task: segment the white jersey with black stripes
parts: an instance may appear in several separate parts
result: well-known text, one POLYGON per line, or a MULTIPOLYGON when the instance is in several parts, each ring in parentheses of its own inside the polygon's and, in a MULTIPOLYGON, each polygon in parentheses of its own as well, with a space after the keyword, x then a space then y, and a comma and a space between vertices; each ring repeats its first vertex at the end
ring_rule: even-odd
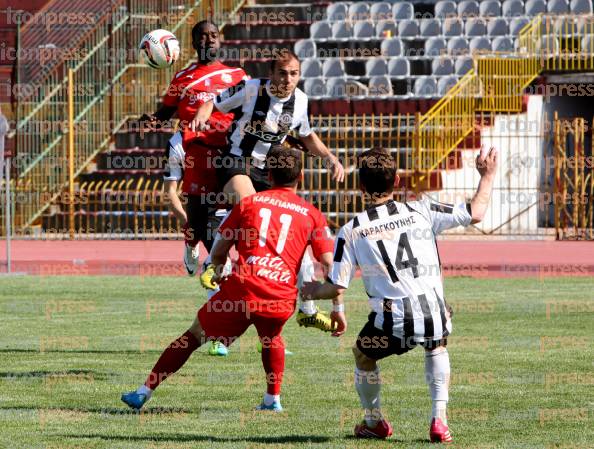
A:
POLYGON ((375 327, 399 338, 412 338, 419 343, 430 340, 438 340, 451 333, 451 322, 444 298, 441 266, 436 244, 435 235, 446 229, 470 225, 471 217, 469 204, 450 205, 436 202, 427 198, 420 201, 405 203, 390 201, 367 209, 341 228, 335 241, 334 262, 328 278, 333 283, 347 289, 357 267, 361 269, 361 273, 371 309, 375 314, 375 327))

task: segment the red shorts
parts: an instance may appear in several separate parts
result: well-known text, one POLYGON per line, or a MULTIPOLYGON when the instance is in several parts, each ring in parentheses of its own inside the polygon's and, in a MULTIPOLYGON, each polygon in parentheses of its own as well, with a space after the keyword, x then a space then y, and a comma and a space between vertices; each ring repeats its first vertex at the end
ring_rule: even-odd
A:
MULTIPOLYGON (((221 155, 220 150, 201 145, 199 141, 183 142, 183 145, 186 153, 184 162, 183 183, 182 188, 183 192, 192 195, 197 195, 211 193, 215 193, 219 191, 219 183, 217 178, 216 161, 221 155)), ((215 198, 209 200, 214 204, 215 198)))
POLYGON ((254 324, 260 338, 271 339, 280 335, 283 327, 287 320, 291 317, 295 310, 295 302, 283 301, 253 301, 241 299, 226 299, 223 291, 219 291, 200 308, 197 315, 206 338, 210 340, 219 340, 227 346, 231 344, 245 332, 250 325, 254 324))

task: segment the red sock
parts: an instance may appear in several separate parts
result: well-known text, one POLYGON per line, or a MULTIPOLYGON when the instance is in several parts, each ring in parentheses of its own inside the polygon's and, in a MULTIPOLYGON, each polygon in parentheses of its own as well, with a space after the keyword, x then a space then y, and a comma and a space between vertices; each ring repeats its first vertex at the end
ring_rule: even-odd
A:
POLYGON ((262 353, 262 362, 266 373, 267 389, 267 394, 279 395, 280 393, 284 373, 285 359, 285 347, 284 342, 281 336, 277 335, 271 339, 267 338, 262 342, 263 346, 262 353))
POLYGON ((170 344, 161 355, 145 382, 145 386, 153 390, 158 387, 160 383, 172 374, 176 372, 183 366, 190 356, 201 344, 190 331, 186 331, 184 334, 170 344))

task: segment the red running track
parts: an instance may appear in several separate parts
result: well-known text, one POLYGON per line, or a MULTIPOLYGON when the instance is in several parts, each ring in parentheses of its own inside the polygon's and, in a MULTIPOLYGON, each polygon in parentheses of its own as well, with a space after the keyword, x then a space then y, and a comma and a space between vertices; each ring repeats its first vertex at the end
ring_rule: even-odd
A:
MULTIPOLYGON (((12 271, 38 275, 184 275, 185 271, 182 263, 183 241, 136 240, 132 241, 110 240, 49 241, 12 240, 12 271)), ((438 243, 444 274, 450 276, 494 277, 594 276, 594 242, 523 241, 443 240, 438 243)), ((5 255, 6 241, 0 241, 0 273, 6 272, 5 255)), ((202 251, 201 260, 206 255, 202 251)))

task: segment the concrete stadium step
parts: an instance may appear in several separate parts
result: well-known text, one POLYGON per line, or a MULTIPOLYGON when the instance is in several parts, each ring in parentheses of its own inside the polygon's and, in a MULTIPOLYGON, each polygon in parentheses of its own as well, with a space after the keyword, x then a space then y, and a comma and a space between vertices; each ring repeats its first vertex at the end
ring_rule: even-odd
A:
POLYGON ((227 25, 224 29, 224 33, 225 41, 245 40, 272 39, 292 40, 301 39, 309 37, 309 29, 312 21, 294 21, 292 22, 285 22, 271 23, 265 22, 243 23, 227 25))
POLYGON ((115 136, 115 145, 116 149, 124 149, 135 148, 148 149, 161 148, 165 149, 168 141, 173 134, 173 130, 165 130, 154 132, 141 132, 133 130, 126 130, 118 132, 115 136))
POLYGON ((147 169, 164 168, 166 161, 166 153, 163 148, 154 149, 132 148, 130 149, 117 149, 100 153, 96 159, 96 168, 100 170, 135 169, 145 170, 147 169))

